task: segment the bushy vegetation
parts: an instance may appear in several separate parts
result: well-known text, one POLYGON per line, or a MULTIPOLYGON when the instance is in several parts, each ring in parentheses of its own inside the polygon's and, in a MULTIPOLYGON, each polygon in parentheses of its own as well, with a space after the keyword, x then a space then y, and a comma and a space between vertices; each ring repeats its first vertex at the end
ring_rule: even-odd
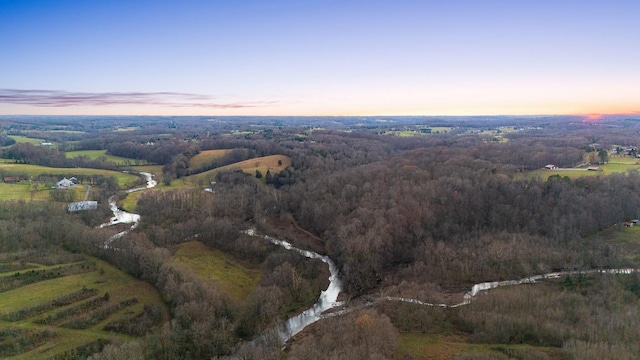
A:
MULTIPOLYGON (((549 164, 572 168, 591 158, 605 162, 624 155, 608 153, 613 147, 632 148, 640 135, 637 119, 616 118, 593 126, 573 117, 527 119, 476 119, 396 118, 392 129, 370 119, 316 119, 325 129, 312 128, 294 119, 217 119, 215 123, 194 118, 133 118, 125 125, 122 119, 70 120, 67 126, 75 132, 47 132, 54 127, 45 117, 7 123, 13 133, 56 142, 56 149, 21 143, 3 149, 2 156, 9 162, 60 167, 69 165, 118 170, 122 167, 103 158, 66 158, 64 151, 92 151, 157 164, 157 177, 166 185, 135 196, 142 221, 127 235, 103 246, 115 230, 97 228, 110 218, 106 204, 98 211, 70 215, 55 201, 0 202, 0 296, 36 284, 40 287, 73 277, 94 279, 87 289, 73 288, 19 305, 3 304, 2 320, 16 325, 6 344, 19 344, 21 355, 41 345, 40 339, 56 337, 25 330, 21 325, 58 327, 57 337, 73 332, 87 337, 45 354, 52 357, 199 359, 226 355, 250 358, 388 358, 419 355, 403 350, 403 336, 456 338, 462 344, 447 356, 468 359, 631 358, 638 353, 637 312, 640 287, 637 275, 588 274, 523 286, 497 289, 477 296, 469 305, 452 308, 386 301, 388 295, 435 303, 458 304, 472 283, 519 278, 554 271, 638 267, 638 235, 615 225, 640 218, 640 175, 635 171, 597 174, 589 177, 531 175, 531 171, 549 164), (327 265, 246 234, 248 228, 291 241, 295 246, 328 255, 338 265, 345 308, 309 327, 282 347, 280 337, 263 336, 316 302, 328 282, 327 265), (164 304, 144 299, 141 281, 133 294, 119 287, 101 288, 101 277, 119 276, 103 260, 156 288, 164 304), (382 135, 389 132, 416 132, 426 127, 451 129, 414 138, 382 135), (134 342, 107 341, 90 333, 112 332, 137 337, 134 342), (282 161, 274 173, 256 164, 265 157, 282 161), (487 141, 487 133, 509 126, 500 136, 509 141, 487 141), (226 149, 223 156, 194 157, 215 149, 226 149), (184 255, 197 241, 197 253, 207 259, 184 255), (247 162, 250 173, 230 169, 247 162), (244 274, 249 268, 257 275, 249 280, 244 274), (608 235, 624 231, 624 238, 608 235)), ((117 183, 97 170, 86 169, 79 181, 100 187, 102 202, 119 191, 117 183)), ((38 166, 24 181, 51 182, 55 173, 38 166)))
POLYGON ((51 330, 32 330, 17 328, 4 328, 0 328, 0 356, 5 357, 13 356, 30 350, 55 337, 56 333, 51 330))
POLYGON ((12 321, 20 321, 32 317, 59 307, 67 306, 74 303, 97 295, 98 291, 97 289, 90 289, 84 288, 79 291, 66 295, 61 296, 45 303, 39 304, 35 306, 22 309, 6 314, 1 315, 3 320, 12 321))

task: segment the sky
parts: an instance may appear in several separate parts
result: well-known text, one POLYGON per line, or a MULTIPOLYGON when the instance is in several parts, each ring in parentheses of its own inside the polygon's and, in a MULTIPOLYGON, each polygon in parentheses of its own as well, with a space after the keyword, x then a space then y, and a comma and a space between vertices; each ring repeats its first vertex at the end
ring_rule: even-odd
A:
POLYGON ((640 0, 510 0, 390 1, 368 0, 245 0, 224 1, 110 0, 0 0, 0 115, 263 115, 267 116, 492 115, 605 114, 640 113, 640 0))

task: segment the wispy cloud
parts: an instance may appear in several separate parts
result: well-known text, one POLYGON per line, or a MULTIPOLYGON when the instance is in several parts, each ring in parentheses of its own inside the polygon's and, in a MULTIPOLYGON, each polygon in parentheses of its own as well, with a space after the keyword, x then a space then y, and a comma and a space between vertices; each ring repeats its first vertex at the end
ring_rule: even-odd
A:
POLYGON ((276 102, 270 101, 238 102, 218 102, 209 96, 197 94, 170 92, 107 92, 103 93, 73 92, 54 90, 33 90, 11 89, 0 89, 0 104, 16 104, 42 107, 102 106, 117 105, 149 105, 169 107, 188 107, 224 109, 249 108, 272 106, 276 102))

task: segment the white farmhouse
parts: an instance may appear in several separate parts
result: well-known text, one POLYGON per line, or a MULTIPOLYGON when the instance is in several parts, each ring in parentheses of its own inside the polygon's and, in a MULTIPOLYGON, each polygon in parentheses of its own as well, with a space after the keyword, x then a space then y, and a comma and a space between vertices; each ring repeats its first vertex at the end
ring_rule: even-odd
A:
POLYGON ((68 179, 66 179, 66 177, 56 183, 56 188, 61 189, 71 188, 75 186, 75 184, 72 180, 68 179))

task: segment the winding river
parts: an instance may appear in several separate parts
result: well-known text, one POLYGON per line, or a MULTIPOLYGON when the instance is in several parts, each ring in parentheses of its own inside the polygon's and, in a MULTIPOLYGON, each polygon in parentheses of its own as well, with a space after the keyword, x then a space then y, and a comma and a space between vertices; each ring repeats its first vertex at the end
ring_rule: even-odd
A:
POLYGON ((294 251, 308 258, 319 259, 327 264, 330 272, 329 283, 328 288, 321 292, 319 299, 312 307, 289 319, 283 325, 278 334, 283 343, 290 339, 309 325, 323 318, 322 314, 328 310, 342 305, 342 302, 337 301, 338 296, 342 289, 341 281, 338 276, 338 269, 336 265, 328 256, 324 256, 314 252, 297 248, 285 241, 264 235, 258 235, 254 229, 248 229, 245 233, 251 236, 259 236, 269 241, 274 244, 281 246, 288 250, 294 251))
POLYGON ((328 317, 339 316, 381 301, 396 301, 432 307, 454 308, 470 304, 474 298, 481 293, 500 287, 528 284, 532 284, 539 280, 557 279, 563 276, 595 273, 608 274, 633 274, 640 270, 631 268, 621 269, 612 269, 556 272, 532 276, 514 280, 476 283, 464 296, 463 302, 455 304, 431 303, 411 298, 385 296, 377 298, 372 302, 327 314, 326 311, 344 305, 343 302, 336 301, 342 289, 341 282, 338 276, 338 270, 336 265, 329 257, 310 251, 300 249, 283 240, 264 235, 259 235, 253 228, 244 232, 249 235, 261 237, 288 250, 294 251, 308 258, 320 259, 328 265, 330 273, 330 283, 326 290, 322 291, 318 300, 313 306, 300 314, 287 320, 282 326, 278 334, 283 343, 289 340, 309 325, 317 321, 328 317))
MULTIPOLYGON (((104 244, 104 248, 107 249, 111 247, 111 243, 129 233, 137 227, 141 218, 139 214, 129 213, 118 208, 116 202, 116 195, 109 197, 109 202, 110 208, 114 215, 108 223, 101 224, 98 228, 102 228, 118 224, 133 224, 130 228, 124 231, 118 233, 108 238, 104 244)), ((135 188, 127 190, 126 193, 130 193, 148 189, 155 187, 158 183, 153 178, 153 174, 145 172, 140 172, 139 174, 144 177, 147 183, 146 187, 135 188)))
MULTIPOLYGON (((337 300, 342 288, 342 284, 338 275, 338 269, 335 263, 327 256, 310 251, 299 249, 286 241, 265 235, 258 234, 254 228, 244 231, 247 235, 260 237, 272 243, 311 259, 319 259, 327 264, 330 273, 328 286, 320 295, 316 303, 308 309, 284 322, 278 332, 279 339, 284 343, 313 323, 324 318, 341 315, 363 307, 357 306, 327 314, 326 311, 342 306, 343 302, 337 300)), ((541 280, 556 279, 565 276, 594 273, 609 274, 635 274, 639 269, 625 268, 627 269, 612 269, 556 272, 526 277, 522 279, 479 283, 474 285, 465 294, 462 302, 455 304, 431 303, 411 298, 385 296, 363 305, 369 306, 376 302, 385 301, 396 301, 431 307, 453 308, 470 304, 478 294, 500 287, 534 283, 541 280)), ((118 224, 133 224, 130 228, 114 235, 105 241, 104 249, 112 248, 111 243, 129 233, 137 227, 141 219, 140 215, 131 213, 118 209, 114 195, 109 200, 110 207, 114 215, 109 222, 98 226, 102 228, 118 224)), ((147 182, 147 186, 128 190, 125 192, 129 193, 154 188, 157 184, 150 173, 141 172, 140 175, 144 176, 147 182)))

